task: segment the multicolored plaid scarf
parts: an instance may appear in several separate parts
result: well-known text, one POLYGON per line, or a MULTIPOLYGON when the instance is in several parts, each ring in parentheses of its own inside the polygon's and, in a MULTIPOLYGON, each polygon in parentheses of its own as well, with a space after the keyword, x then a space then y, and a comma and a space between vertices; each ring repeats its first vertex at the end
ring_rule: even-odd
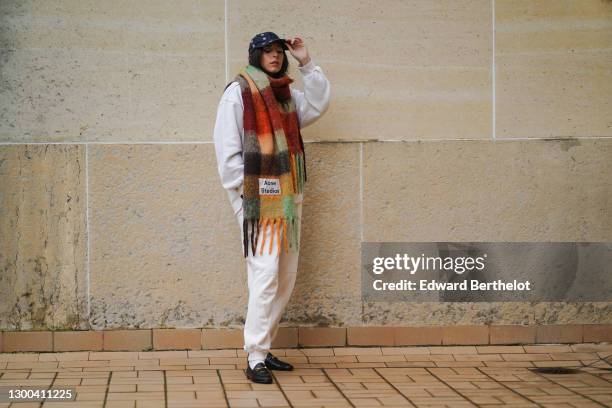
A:
POLYGON ((260 255, 264 252, 267 227, 271 226, 269 253, 271 253, 275 235, 279 254, 282 248, 289 253, 289 247, 295 251, 299 249, 299 232, 297 216, 293 195, 302 193, 304 184, 307 179, 306 174, 304 147, 295 105, 288 85, 294 81, 287 75, 277 78, 269 76, 262 70, 250 64, 242 69, 232 82, 236 81, 240 84, 244 108, 243 124, 244 128, 243 156, 244 160, 243 211, 243 231, 244 257, 248 256, 249 241, 254 256, 261 228, 263 232, 260 255), (280 235, 282 229, 282 236, 282 246, 280 235))

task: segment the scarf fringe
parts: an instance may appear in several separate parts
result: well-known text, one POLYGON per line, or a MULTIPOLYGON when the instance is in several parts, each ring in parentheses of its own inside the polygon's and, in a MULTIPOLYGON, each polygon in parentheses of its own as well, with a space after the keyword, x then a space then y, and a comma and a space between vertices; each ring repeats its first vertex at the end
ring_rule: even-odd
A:
POLYGON ((258 221, 245 219, 243 221, 243 232, 244 258, 248 257, 250 247, 252 255, 256 255, 257 243, 261 230, 263 230, 262 242, 260 248, 259 255, 263 255, 264 248, 268 245, 268 253, 272 255, 275 235, 276 237, 276 247, 279 254, 283 250, 288 254, 293 248, 293 251, 299 251, 300 235, 297 218, 286 219, 280 217, 276 218, 269 218, 258 221), (268 226, 272 227, 269 236, 267 233, 268 226), (281 235, 281 228, 282 230, 282 238, 281 235))

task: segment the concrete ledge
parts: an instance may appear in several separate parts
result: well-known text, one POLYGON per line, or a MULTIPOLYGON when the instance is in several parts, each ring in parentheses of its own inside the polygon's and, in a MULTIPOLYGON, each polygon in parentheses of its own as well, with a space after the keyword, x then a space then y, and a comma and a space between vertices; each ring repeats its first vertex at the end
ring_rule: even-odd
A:
POLYGON ((17 331, 11 332, 7 331, 3 333, 3 352, 10 352, 21 351, 25 352, 34 351, 54 351, 53 346, 53 332, 49 331, 17 331))
MULTIPOLYGON (((307 327, 281 327, 271 348, 370 346, 490 346, 536 344, 562 344, 612 342, 612 324, 567 324, 563 325, 539 325, 535 326, 517 325, 413 326, 307 327)), ((0 352, 132 351, 165 350, 205 350, 235 348, 241 349, 243 345, 243 328, 218 329, 214 328, 192 328, 188 329, 130 329, 95 331, 0 331, 0 352)))
POLYGON ((148 329, 131 329, 133 330, 123 329, 119 330, 111 330, 103 331, 103 342, 105 351, 144 351, 153 349, 152 330, 148 329))
POLYGON ((53 333, 53 351, 101 351, 103 348, 103 332, 99 331, 57 331, 53 333))

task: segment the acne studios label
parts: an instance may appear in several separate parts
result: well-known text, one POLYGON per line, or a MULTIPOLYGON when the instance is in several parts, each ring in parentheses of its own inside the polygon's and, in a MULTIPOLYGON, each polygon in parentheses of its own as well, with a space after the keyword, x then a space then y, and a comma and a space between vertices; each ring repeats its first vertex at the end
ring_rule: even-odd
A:
POLYGON ((281 195, 280 179, 275 178, 259 178, 259 195, 281 195))

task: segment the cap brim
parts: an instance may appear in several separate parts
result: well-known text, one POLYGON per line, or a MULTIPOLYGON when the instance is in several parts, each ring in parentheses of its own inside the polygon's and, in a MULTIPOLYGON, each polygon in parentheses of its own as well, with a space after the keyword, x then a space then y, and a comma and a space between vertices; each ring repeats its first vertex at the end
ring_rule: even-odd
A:
POLYGON ((269 43, 268 45, 276 42, 281 44, 282 48, 286 50, 288 50, 289 49, 285 42, 286 40, 281 38, 281 39, 276 40, 269 43))
POLYGON ((269 41, 268 43, 254 47, 250 47, 250 49, 262 48, 271 44, 275 43, 279 43, 284 50, 288 50, 289 48, 286 43, 285 40, 286 39, 276 39, 278 40, 269 41))

